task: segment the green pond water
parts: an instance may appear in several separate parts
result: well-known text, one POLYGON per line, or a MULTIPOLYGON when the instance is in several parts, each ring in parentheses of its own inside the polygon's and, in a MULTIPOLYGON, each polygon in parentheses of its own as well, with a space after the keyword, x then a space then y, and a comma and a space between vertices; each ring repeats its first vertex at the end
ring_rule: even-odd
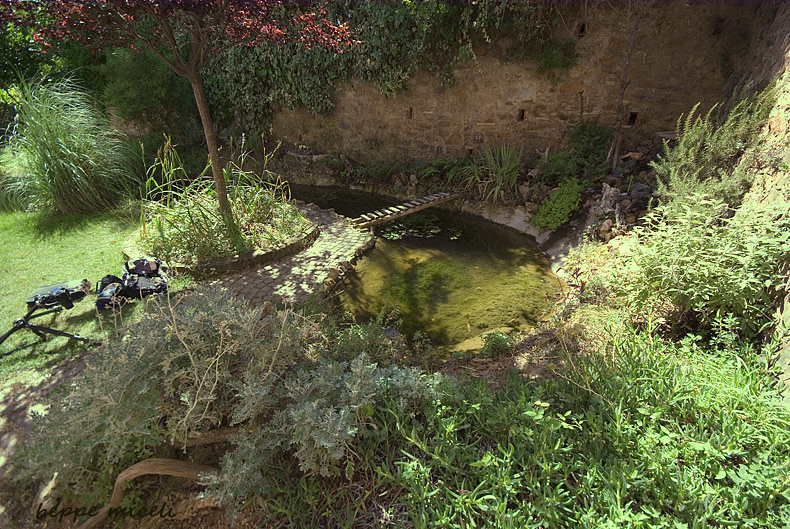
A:
MULTIPOLYGON (((428 334, 433 343, 449 350, 473 350, 482 346, 482 336, 494 330, 507 332, 527 329, 548 314, 562 286, 551 270, 548 258, 539 251, 532 239, 507 228, 476 218, 431 208, 376 227, 377 246, 357 263, 356 269, 343 280, 338 297, 344 308, 362 321, 396 310, 401 321, 400 332, 409 337, 418 331, 428 334)), ((292 186, 293 196, 351 217, 398 203, 380 196, 338 188, 292 186)))

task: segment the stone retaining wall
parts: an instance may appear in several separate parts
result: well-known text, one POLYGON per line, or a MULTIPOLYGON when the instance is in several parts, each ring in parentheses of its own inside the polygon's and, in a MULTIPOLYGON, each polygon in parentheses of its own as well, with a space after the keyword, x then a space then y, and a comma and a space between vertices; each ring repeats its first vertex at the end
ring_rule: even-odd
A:
MULTIPOLYGON (((372 83, 355 81, 335 96, 335 110, 330 116, 316 116, 304 109, 284 110, 275 117, 271 137, 295 144, 304 144, 319 152, 340 152, 363 159, 427 159, 463 156, 485 144, 509 143, 524 147, 527 154, 557 148, 566 141, 569 127, 580 116, 580 101, 584 100, 584 117, 608 126, 615 124, 624 65, 635 17, 633 7, 638 4, 640 15, 623 104, 625 123, 623 149, 660 142, 656 132, 674 130, 677 119, 700 101, 702 110, 731 95, 734 77, 746 61, 752 35, 757 35, 776 13, 771 2, 727 2, 645 1, 632 2, 579 2, 558 31, 557 37, 575 39, 579 59, 574 67, 541 75, 534 61, 504 62, 500 60, 508 43, 503 41, 475 50, 477 57, 455 68, 456 85, 445 89, 433 74, 419 71, 407 82, 405 88, 392 98, 383 97, 372 83)), ((777 64, 749 57, 770 71, 777 64)))

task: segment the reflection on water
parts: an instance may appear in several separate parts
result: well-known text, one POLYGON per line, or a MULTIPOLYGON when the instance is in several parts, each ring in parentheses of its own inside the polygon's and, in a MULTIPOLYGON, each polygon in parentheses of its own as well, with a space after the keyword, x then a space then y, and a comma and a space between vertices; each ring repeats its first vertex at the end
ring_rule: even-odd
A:
MULTIPOLYGON (((378 239, 376 246, 345 279, 339 296, 345 308, 360 319, 375 317, 382 311, 398 310, 401 321, 401 332, 407 335, 420 331, 427 333, 435 344, 451 349, 480 347, 482 335, 493 330, 523 329, 535 324, 551 307, 550 299, 560 291, 560 283, 550 270, 550 262, 528 237, 486 221, 431 209, 376 227, 378 239)), ((314 202, 322 207, 334 207, 339 214, 354 216, 396 203, 373 195, 334 188, 307 188, 294 185, 293 197, 314 202)))

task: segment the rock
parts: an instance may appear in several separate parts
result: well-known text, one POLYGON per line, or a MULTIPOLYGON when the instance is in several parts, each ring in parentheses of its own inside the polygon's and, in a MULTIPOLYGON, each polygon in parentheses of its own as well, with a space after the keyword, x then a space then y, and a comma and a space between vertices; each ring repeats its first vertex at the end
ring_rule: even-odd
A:
POLYGON ((527 201, 530 196, 531 192, 531 190, 530 186, 526 183, 522 183, 522 184, 518 186, 518 190, 521 196, 524 201, 527 201))
POLYGON ((620 202, 620 205, 623 210, 624 211, 628 210, 631 206, 633 202, 629 199, 625 199, 620 202))
POLYGON ((539 205, 535 203, 531 202, 526 202, 523 206, 527 214, 532 215, 533 215, 538 212, 539 206, 539 205))
POLYGON ((603 216, 613 211, 613 206, 616 199, 619 194, 619 190, 615 187, 610 187, 608 184, 604 183, 602 187, 602 196, 596 212, 596 216, 603 216))
POLYGON ((606 234, 611 232, 613 225, 614 227, 614 223, 611 219, 607 219, 599 226, 598 231, 599 235, 602 237, 606 234))
POLYGON ((417 186, 418 182, 418 179, 416 174, 414 173, 412 173, 409 178, 409 183, 413 186, 417 186))
POLYGON ((614 236, 612 232, 610 231, 601 235, 601 239, 602 239, 604 243, 608 243, 613 237, 614 236))
POLYGON ((629 152, 621 157, 621 160, 625 161, 626 160, 641 160, 643 159, 645 155, 641 152, 637 152, 633 151, 634 152, 629 152))
POLYGON ((635 224, 637 219, 635 214, 629 214, 627 216, 626 214, 625 220, 627 224, 631 225, 635 224))

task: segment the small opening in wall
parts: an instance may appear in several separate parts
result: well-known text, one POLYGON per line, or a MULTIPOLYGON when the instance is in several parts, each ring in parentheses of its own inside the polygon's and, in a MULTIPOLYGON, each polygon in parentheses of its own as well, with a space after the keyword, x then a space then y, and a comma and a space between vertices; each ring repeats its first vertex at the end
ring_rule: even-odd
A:
POLYGON ((638 112, 630 112, 628 116, 627 123, 628 126, 632 126, 635 125, 638 116, 638 112))
POLYGON ((726 20, 725 18, 718 18, 714 24, 713 30, 712 34, 715 36, 719 35, 724 31, 726 20))
POLYGON ((576 37, 580 39, 581 38, 585 36, 586 32, 586 23, 582 22, 581 22, 577 25, 576 32, 576 37))
POLYGON ((412 119, 413 117, 413 107, 409 107, 406 112, 406 118, 408 119, 412 119))
POLYGON ((524 109, 520 109, 519 112, 517 120, 520 121, 525 121, 526 117, 526 110, 524 109))

